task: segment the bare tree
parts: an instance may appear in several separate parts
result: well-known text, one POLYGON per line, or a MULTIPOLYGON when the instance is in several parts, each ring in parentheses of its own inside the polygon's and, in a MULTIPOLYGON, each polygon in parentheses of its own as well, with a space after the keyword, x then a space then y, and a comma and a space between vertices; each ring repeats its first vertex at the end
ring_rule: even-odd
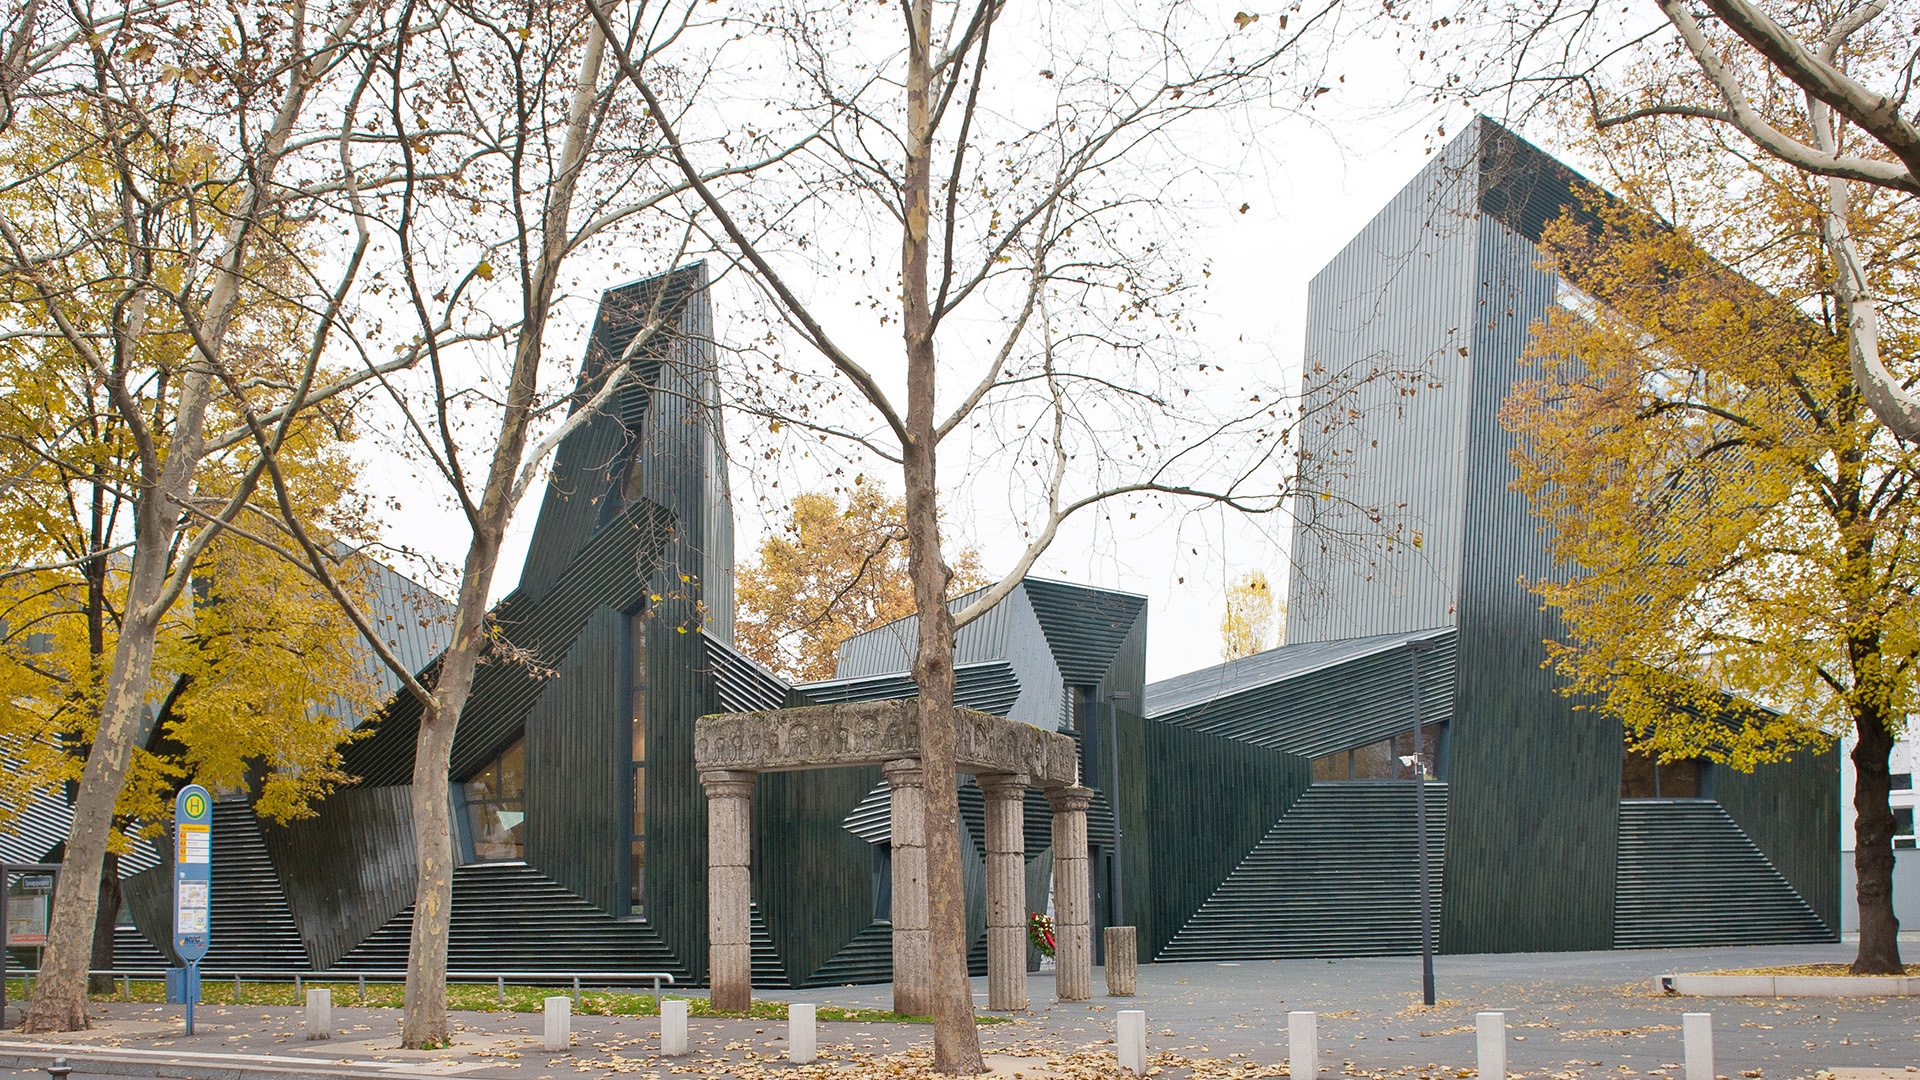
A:
MULTIPOLYGON (((865 457, 900 469, 919 635, 913 664, 926 784, 936 1069, 955 1074, 983 1069, 967 980, 957 821, 953 656, 955 631, 1000 603, 1044 555, 1074 514, 1116 498, 1202 499, 1255 514, 1280 510, 1288 497, 1291 417, 1272 388, 1192 395, 1215 360, 1191 346, 1187 305, 1199 283, 1180 241, 1203 172, 1195 152, 1236 135, 1228 119, 1247 106, 1293 108, 1325 91, 1316 42, 1340 26, 1336 3, 1295 4, 1283 13, 1226 17, 1180 4, 1007 6, 998 0, 909 0, 895 9, 776 3, 740 18, 780 50, 790 103, 769 120, 815 138, 795 180, 815 201, 774 210, 730 198, 699 180, 706 163, 685 125, 662 123, 661 134, 718 246, 744 267, 800 356, 767 350, 729 404, 780 428, 843 441, 865 457), (1025 542, 1007 575, 951 613, 940 517, 943 452, 967 459, 955 473, 1003 479, 1025 542), (872 347, 848 330, 837 300, 899 329, 899 348, 872 347), (866 255, 898 247, 897 264, 866 255)), ((614 45, 619 71, 663 117, 662 72, 642 56, 614 45)), ((608 39, 618 39, 619 9, 589 0, 608 39)))
MULTIPOLYGON (((375 621, 337 577, 321 541, 302 526, 264 424, 254 428, 268 480, 287 512, 272 543, 322 581, 421 709, 411 787, 416 883, 402 1038, 408 1048, 442 1046, 448 1042, 446 980, 454 854, 447 784, 456 731, 477 670, 492 650, 489 599, 508 524, 559 442, 610 402, 663 331, 659 295, 623 354, 578 395, 548 346, 576 264, 606 257, 617 238, 625 255, 673 263, 687 250, 685 224, 655 213, 687 189, 684 177, 652 168, 664 103, 650 116, 603 68, 608 41, 584 11, 537 0, 449 0, 400 8, 367 70, 363 100, 339 122, 360 132, 341 151, 355 154, 336 189, 335 213, 380 259, 359 296, 353 342, 365 365, 394 339, 419 363, 414 377, 385 379, 381 391, 399 446, 441 484, 469 530, 447 647, 429 677, 408 668, 375 631, 375 621)), ((618 50, 664 66, 660 53, 700 27, 698 8, 635 6, 618 50)), ((743 157, 697 177, 702 184, 717 184, 784 155, 770 150, 759 161, 743 157)), ((673 68, 671 98, 700 81, 698 67, 673 68)), ((765 145, 740 138, 739 149, 765 145)))

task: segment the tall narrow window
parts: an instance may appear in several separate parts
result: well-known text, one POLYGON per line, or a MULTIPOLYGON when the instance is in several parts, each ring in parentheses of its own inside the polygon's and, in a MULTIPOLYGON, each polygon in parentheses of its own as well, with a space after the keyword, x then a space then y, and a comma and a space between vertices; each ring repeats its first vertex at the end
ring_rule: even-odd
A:
POLYGON ((464 783, 469 829, 473 841, 475 858, 482 862, 520 861, 525 856, 525 742, 516 742, 464 783))
POLYGON ((630 615, 630 669, 631 781, 630 900, 632 915, 643 915, 646 855, 646 825, 645 770, 647 723, 647 691, 646 614, 644 610, 630 615))

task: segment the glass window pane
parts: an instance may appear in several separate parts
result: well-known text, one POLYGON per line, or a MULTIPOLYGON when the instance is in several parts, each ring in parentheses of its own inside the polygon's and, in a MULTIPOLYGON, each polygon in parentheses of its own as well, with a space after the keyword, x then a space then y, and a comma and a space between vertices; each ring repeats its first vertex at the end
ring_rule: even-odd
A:
POLYGON ((524 815, 516 808, 509 808, 497 803, 475 803, 468 806, 470 830, 473 837, 476 858, 482 862, 520 860, 524 854, 524 815))
POLYGON ((1700 796, 1701 762, 1688 760, 1665 763, 1659 766, 1659 795, 1663 798, 1696 798, 1700 796))
POLYGON ((630 900, 634 914, 643 914, 646 853, 644 839, 637 839, 631 842, 630 859, 630 900))
POLYGON ((491 762, 465 783, 466 796, 470 800, 484 800, 498 797, 497 763, 491 762))
POLYGON ((1353 753, 1353 779, 1391 779, 1395 777, 1396 762, 1390 739, 1355 749, 1353 753))
POLYGON ((501 756, 500 765, 499 797, 516 801, 522 799, 525 793, 525 743, 523 739, 510 746, 501 756))
POLYGON ((635 766, 633 770, 632 787, 632 834, 636 837, 642 837, 646 834, 645 769, 641 766, 635 766))

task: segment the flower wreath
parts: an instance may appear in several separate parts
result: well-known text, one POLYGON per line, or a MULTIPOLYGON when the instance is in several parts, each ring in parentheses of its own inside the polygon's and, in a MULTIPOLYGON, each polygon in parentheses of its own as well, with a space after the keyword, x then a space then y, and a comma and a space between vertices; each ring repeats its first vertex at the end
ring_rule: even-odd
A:
POLYGON ((1045 957, 1054 957, 1056 950, 1056 942, 1053 920, 1045 914, 1036 912, 1030 914, 1028 922, 1029 943, 1045 957))

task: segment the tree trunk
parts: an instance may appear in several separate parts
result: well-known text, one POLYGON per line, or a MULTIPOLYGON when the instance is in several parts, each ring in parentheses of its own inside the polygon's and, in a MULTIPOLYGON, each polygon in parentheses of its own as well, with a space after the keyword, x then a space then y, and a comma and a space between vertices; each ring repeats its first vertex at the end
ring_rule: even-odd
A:
POLYGON ((1855 847, 1856 893, 1860 931, 1858 951, 1851 970, 1857 974, 1898 974, 1903 972, 1897 936, 1899 928, 1892 897, 1894 858, 1892 840, 1896 826, 1890 804, 1890 755, 1895 740, 1877 710, 1862 710, 1856 718, 1856 741, 1850 756, 1855 768, 1855 847))
MULTIPOLYGON (((104 861, 99 886, 90 964, 94 970, 109 970, 115 967, 114 954, 114 940, 119 911, 122 905, 122 892, 119 879, 117 855, 109 851, 104 861)), ((114 989, 114 978, 110 975, 92 975, 89 980, 89 992, 96 994, 111 993, 114 989)))
POLYGON ((159 618, 153 606, 163 592, 170 527, 161 526, 164 536, 143 536, 137 543, 126 617, 118 638, 99 727, 92 741, 73 808, 72 821, 52 908, 47 945, 23 1030, 30 1033, 78 1030, 88 1027, 88 971, 94 947, 96 913, 116 804, 124 784, 149 685, 159 618))
POLYGON ((411 797, 416 863, 416 888, 410 939, 402 1032, 403 1046, 412 1049, 430 1049, 450 1043, 445 988, 450 930, 450 912, 454 855, 452 846, 448 778, 457 717, 431 709, 424 712, 417 738, 411 797))
POLYGON ((920 621, 914 666, 924 776, 931 967, 929 979, 934 1022, 935 1070, 949 1074, 984 1073, 966 963, 965 901, 960 858, 954 696, 954 627, 945 599, 951 573, 941 553, 936 455, 936 356, 929 288, 932 127, 930 107, 932 0, 911 0, 909 36, 907 165, 903 179, 902 325, 907 357, 907 435, 903 455, 910 574, 920 621))
POLYGON ((468 697, 485 637, 486 598, 498 558, 497 533, 486 531, 476 535, 464 569, 452 642, 444 655, 430 705, 424 709, 417 737, 411 799, 416 859, 416 890, 410 941, 402 1027, 403 1047, 428 1050, 449 1044, 451 1031, 447 1020, 446 983, 454 859, 449 791, 451 758, 458 721, 468 697))

